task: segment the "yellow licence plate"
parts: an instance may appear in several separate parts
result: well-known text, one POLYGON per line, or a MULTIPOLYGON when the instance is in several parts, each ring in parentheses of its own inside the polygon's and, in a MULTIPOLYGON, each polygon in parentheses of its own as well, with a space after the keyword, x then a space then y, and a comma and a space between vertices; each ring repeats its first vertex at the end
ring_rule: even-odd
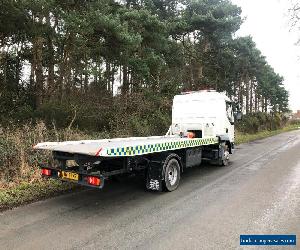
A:
POLYGON ((64 179, 76 180, 77 182, 79 179, 79 174, 75 173, 62 171, 61 174, 61 178, 64 179))

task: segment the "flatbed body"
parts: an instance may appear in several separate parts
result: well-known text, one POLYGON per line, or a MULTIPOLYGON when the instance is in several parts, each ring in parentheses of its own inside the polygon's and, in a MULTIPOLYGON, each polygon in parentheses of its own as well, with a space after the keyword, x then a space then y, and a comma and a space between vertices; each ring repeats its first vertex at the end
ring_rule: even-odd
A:
POLYGON ((57 142, 46 142, 37 144, 34 148, 54 151, 59 152, 67 152, 73 154, 78 154, 91 156, 108 157, 116 157, 135 156, 161 152, 205 145, 208 145, 218 143, 218 137, 198 138, 182 138, 178 136, 154 136, 152 137, 140 137, 118 138, 114 139, 92 140, 73 141, 57 142))

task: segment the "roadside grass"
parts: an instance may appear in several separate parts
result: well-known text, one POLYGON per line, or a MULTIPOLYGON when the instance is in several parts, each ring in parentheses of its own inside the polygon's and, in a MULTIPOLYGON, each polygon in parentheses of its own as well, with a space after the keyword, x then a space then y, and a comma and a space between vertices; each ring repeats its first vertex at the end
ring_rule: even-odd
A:
POLYGON ((250 142, 256 140, 262 139, 276 135, 282 133, 294 130, 300 129, 300 122, 299 124, 295 123, 296 124, 290 124, 280 129, 276 130, 267 130, 261 131, 257 133, 253 134, 244 133, 240 133, 238 130, 236 133, 236 137, 235 142, 237 145, 240 144, 250 142))
POLYGON ((62 182, 57 180, 49 179, 45 179, 34 183, 23 182, 17 186, 10 188, 0 188, 0 211, 1 211, 21 205, 30 203, 35 201, 44 199, 58 195, 64 193, 72 191, 79 188, 78 186, 72 183, 62 182))
MULTIPOLYGON (((48 179, 44 179, 40 177, 39 171, 37 166, 34 166, 34 170, 30 178, 18 177, 18 181, 12 182, 8 182, 8 184, 0 185, 0 211, 2 211, 25 204, 55 196, 64 193, 83 188, 75 184, 70 183, 62 182, 58 180, 48 179)), ((255 134, 251 134, 241 133, 237 131, 236 136, 236 144, 246 143, 252 141, 257 140, 276 135, 281 133, 290 131, 295 130, 300 128, 300 123, 296 123, 285 126, 284 128, 272 131, 262 131, 255 134)), ((29 169, 28 165, 25 169, 29 169)), ((78 138, 78 134, 76 137, 78 138)))
POLYGON ((81 187, 75 184, 63 183, 58 180, 51 180, 42 178, 40 173, 39 164, 51 164, 52 160, 50 152, 34 150, 32 146, 41 141, 56 141, 77 140, 99 138, 104 138, 106 134, 89 134, 73 129, 58 130, 46 128, 44 122, 40 122, 36 124, 30 124, 19 127, 0 128, 0 211, 38 200, 50 197, 67 191, 76 189, 81 187))

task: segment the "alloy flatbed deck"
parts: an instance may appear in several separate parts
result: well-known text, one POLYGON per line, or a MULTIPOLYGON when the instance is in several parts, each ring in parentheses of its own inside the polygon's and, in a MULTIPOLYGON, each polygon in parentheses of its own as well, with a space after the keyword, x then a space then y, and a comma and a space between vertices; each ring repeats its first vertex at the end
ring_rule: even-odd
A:
POLYGON ((155 153, 172 150, 177 150, 177 149, 194 147, 218 143, 218 137, 198 138, 182 138, 178 136, 154 136, 152 137, 140 137, 118 138, 114 139, 92 140, 71 141, 59 142, 46 142, 37 144, 34 148, 54 151, 59 152, 65 152, 73 154, 79 154, 92 156, 111 157, 118 157, 143 155, 151 153, 155 153))

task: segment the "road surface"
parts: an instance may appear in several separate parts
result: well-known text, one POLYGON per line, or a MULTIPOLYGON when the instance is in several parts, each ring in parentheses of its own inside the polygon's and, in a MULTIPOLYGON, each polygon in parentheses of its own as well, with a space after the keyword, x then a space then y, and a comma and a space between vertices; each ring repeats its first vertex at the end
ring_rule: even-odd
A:
MULTIPOLYGON (((0 218, 0 249, 7 249, 191 249, 241 249, 239 242, 239 234, 297 234, 299 242, 300 232, 300 130, 249 143, 239 145, 233 156, 230 166, 225 167, 209 166, 202 166, 190 169, 183 174, 180 186, 177 190, 171 193, 144 192, 141 182, 128 179, 121 182, 112 182, 107 185, 104 190, 86 190, 38 202, 1 213, 0 218)), ((244 249, 254 249, 252 246, 244 249)))

